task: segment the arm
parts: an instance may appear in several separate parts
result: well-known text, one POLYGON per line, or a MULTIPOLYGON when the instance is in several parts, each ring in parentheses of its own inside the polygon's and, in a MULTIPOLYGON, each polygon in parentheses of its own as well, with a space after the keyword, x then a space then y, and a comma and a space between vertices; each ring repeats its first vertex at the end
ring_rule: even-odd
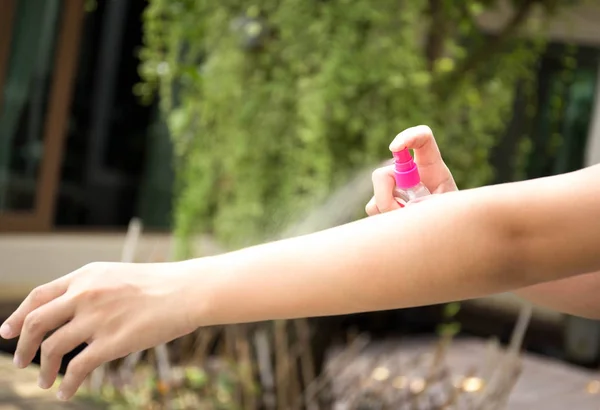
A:
MULTIPOLYGON (((574 173, 543 179, 449 193, 413 206, 314 234, 255 247, 215 257, 175 263, 152 264, 100 263, 92 264, 34 290, 0 329, 0 335, 6 339, 20 336, 14 362, 21 368, 31 362, 41 344, 40 386, 47 388, 54 383, 63 356, 85 341, 88 346, 70 362, 59 392, 62 398, 71 397, 89 373, 100 364, 174 339, 192 331, 198 326, 294 317, 328 315, 414 306, 476 297, 535 285, 600 270, 600 165, 574 173)), ((444 165, 438 152, 431 149, 419 157, 423 181, 427 177, 434 193, 443 192, 441 186, 454 184, 450 177, 435 172, 436 163, 444 165)), ((379 187, 374 191, 377 198, 383 191, 379 187)))
MULTIPOLYGON (((199 311, 195 321, 198 325, 255 321, 268 319, 337 314, 408 307, 476 297, 529 286, 600 269, 600 189, 596 183, 600 178, 600 166, 573 173, 542 179, 451 193, 399 211, 391 212, 311 235, 254 247, 214 258, 215 273, 209 281, 201 280, 192 293, 208 299, 209 312, 199 311)), ((191 273, 199 269, 198 261, 184 263, 191 273)))
POLYGON ((565 313, 600 320, 600 276, 600 272, 596 272, 536 285, 518 290, 516 294, 538 305, 550 308, 565 313))
MULTIPOLYGON (((558 281, 550 282, 532 286, 516 291, 518 295, 538 304, 571 314, 593 318, 600 318, 600 301, 597 296, 600 289, 600 272, 594 274, 580 275, 558 281)), ((458 190, 451 173, 442 158, 431 129, 426 126, 416 126, 408 129, 399 134, 390 145, 390 150, 394 151, 407 147, 413 149, 415 154, 415 160, 418 164, 422 179, 433 194, 440 194, 454 192, 458 190)), ((367 214, 374 215, 399 208, 391 193, 394 187, 394 181, 391 167, 383 167, 376 170, 373 175, 374 196, 366 207, 367 214)), ((576 197, 570 196, 572 191, 568 190, 564 193, 577 201, 576 197)))

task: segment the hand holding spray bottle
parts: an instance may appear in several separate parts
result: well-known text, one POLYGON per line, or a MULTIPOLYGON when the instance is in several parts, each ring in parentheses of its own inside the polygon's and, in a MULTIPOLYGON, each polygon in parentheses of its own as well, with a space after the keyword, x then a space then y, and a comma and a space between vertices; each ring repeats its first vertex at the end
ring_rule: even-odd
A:
POLYGON ((421 182, 418 169, 408 149, 408 147, 393 153, 394 161, 394 177, 396 185, 393 192, 393 195, 398 203, 403 207, 410 201, 418 198, 427 196, 431 194, 424 184, 421 182))

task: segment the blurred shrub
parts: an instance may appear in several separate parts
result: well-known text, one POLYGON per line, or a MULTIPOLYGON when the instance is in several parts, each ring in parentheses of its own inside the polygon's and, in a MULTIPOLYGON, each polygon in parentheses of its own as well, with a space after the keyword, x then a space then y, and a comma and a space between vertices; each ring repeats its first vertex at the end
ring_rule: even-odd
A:
POLYGON ((492 175, 487 155, 509 118, 516 82, 532 75, 532 69, 543 46, 541 39, 519 40, 514 34, 526 23, 534 7, 541 6, 552 12, 561 2, 557 0, 531 0, 515 2, 516 13, 496 36, 484 34, 475 22, 478 14, 496 6, 496 1, 394 0, 150 0, 144 16, 145 40, 140 70, 145 81, 136 90, 143 98, 151 98, 157 88, 175 145, 178 182, 174 219, 177 233, 182 240, 197 231, 212 232, 225 243, 236 246, 249 238, 257 242, 278 229, 278 224, 322 199, 354 170, 389 157, 388 144, 404 128, 423 123, 432 126, 446 159, 462 188, 484 185, 492 175))

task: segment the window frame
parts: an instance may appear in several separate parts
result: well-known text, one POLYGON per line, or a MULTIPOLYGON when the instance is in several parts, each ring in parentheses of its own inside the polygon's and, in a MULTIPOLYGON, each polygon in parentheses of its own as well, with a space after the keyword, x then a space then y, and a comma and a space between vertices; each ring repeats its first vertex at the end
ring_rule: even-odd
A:
MULTIPOLYGON (((39 232, 50 231, 53 227, 53 218, 66 132, 74 82, 78 61, 80 40, 85 10, 84 0, 65 0, 63 5, 56 52, 53 58, 54 67, 47 111, 45 115, 43 133, 43 154, 39 177, 36 184, 36 195, 33 210, 26 212, 0 212, 0 232, 39 232)), ((18 0, 3 0, 0 15, 0 36, 9 40, 0 42, 0 91, 3 87, 10 56, 12 32, 18 0)), ((0 107, 2 107, 2 97, 0 93, 0 107)))

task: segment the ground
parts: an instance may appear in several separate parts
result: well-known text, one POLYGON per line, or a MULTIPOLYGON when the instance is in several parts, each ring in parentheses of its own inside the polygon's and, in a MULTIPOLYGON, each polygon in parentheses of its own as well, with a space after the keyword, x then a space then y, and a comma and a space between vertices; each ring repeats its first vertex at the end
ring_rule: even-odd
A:
POLYGON ((12 362, 12 357, 4 354, 0 354, 0 410, 57 410, 61 409, 74 410, 95 410, 99 408, 90 404, 79 401, 64 403, 59 401, 55 398, 56 390, 56 386, 50 391, 46 391, 39 388, 37 384, 38 373, 35 366, 22 370, 16 369, 12 362))

